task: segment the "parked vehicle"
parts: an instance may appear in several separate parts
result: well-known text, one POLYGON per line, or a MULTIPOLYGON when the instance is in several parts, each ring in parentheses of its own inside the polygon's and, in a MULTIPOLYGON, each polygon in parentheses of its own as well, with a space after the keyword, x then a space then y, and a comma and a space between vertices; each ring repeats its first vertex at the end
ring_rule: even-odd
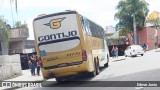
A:
POLYGON ((125 55, 126 57, 129 56, 133 56, 131 57, 139 55, 143 56, 144 54, 143 48, 139 45, 131 45, 130 47, 129 45, 125 51, 125 55))
POLYGON ((108 67, 109 59, 110 55, 109 57, 108 45, 107 47, 104 31, 104 29, 100 26, 76 12, 77 11, 65 11, 67 12, 63 12, 46 15, 38 17, 34 19, 33 24, 35 35, 35 43, 38 57, 42 62, 42 67, 41 69, 43 77, 46 78, 55 77, 55 78, 57 82, 61 82, 66 77, 82 73, 90 73, 91 76, 95 76, 99 74, 99 71, 100 67, 108 67))

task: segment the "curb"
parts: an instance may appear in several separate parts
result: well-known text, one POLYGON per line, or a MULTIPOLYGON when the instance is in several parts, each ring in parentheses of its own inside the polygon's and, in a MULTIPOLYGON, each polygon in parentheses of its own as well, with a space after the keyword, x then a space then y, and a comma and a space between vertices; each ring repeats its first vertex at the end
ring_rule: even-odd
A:
POLYGON ((111 61, 114 62, 121 61, 126 59, 127 58, 122 58, 120 59, 111 61))
POLYGON ((126 59, 125 56, 119 56, 118 58, 114 58, 110 57, 110 61, 113 62, 121 61, 126 59))

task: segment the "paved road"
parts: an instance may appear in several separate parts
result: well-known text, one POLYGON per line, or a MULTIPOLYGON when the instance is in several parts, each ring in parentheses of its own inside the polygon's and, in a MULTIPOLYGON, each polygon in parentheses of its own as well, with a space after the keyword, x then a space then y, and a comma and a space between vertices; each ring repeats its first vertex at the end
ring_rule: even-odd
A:
POLYGON ((119 61, 111 63, 111 65, 102 72, 100 72, 102 73, 93 79, 96 80, 107 78, 114 77, 118 76, 131 74, 133 73, 140 72, 144 71, 149 70, 160 68, 160 52, 148 52, 144 54, 144 56, 133 57, 132 59, 132 57, 128 57, 124 60, 123 61, 119 61))
MULTIPOLYGON (((93 78, 88 77, 87 75, 83 75, 77 76, 71 79, 72 80, 76 81, 80 80, 87 81, 92 81, 91 83, 75 83, 77 82, 64 83, 48 82, 53 80, 51 79, 42 83, 42 85, 46 86, 48 87, 37 88, 33 88, 31 89, 38 90, 46 89, 63 90, 83 90, 89 89, 87 90, 95 90, 99 89, 104 90, 141 90, 160 90, 160 87, 135 87, 137 86, 131 87, 105 87, 105 85, 108 83, 106 82, 101 82, 103 81, 160 81, 160 52, 148 52, 143 55, 145 56, 132 57, 128 57, 124 60, 110 63, 109 67, 108 68, 104 68, 102 69, 100 74, 97 76, 93 78), (95 87, 93 86, 98 86, 99 82, 93 83, 93 81, 100 81, 102 85, 103 83, 104 85, 104 87, 95 87), (74 85, 77 86, 84 86, 91 85, 91 87, 73 87, 74 85), (68 87, 69 86, 71 87, 68 87)), ((113 85, 113 86, 117 86, 121 84, 123 85, 123 82, 114 82, 113 85)), ((113 83, 111 82, 109 82, 109 83, 113 83)), ((158 84, 159 86, 160 84, 160 83, 158 84)))

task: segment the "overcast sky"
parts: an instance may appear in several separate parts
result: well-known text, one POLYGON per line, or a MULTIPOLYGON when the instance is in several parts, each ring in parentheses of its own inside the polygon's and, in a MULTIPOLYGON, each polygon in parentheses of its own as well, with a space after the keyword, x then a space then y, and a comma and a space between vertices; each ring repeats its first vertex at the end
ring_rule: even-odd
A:
MULTIPOLYGON (((11 26, 13 25, 13 20, 15 21, 19 20, 23 22, 25 21, 28 24, 30 37, 28 38, 30 39, 34 39, 33 36, 33 29, 32 24, 33 20, 37 15, 42 14, 47 14, 64 11, 67 10, 75 10, 79 12, 82 15, 86 17, 100 25, 104 28, 106 27, 104 26, 115 26, 117 22, 117 21, 114 20, 114 14, 117 12, 116 7, 118 3, 121 0, 17 0, 18 2, 18 14, 15 13, 15 9, 13 5, 13 10, 14 14, 13 15, 14 19, 12 19, 11 8, 9 2, 7 2, 11 0, 0 0, 0 15, 3 15, 4 17, 11 26)), ((147 0, 145 1, 149 3, 149 7, 150 13, 153 11, 160 11, 159 1, 157 0, 147 0)))

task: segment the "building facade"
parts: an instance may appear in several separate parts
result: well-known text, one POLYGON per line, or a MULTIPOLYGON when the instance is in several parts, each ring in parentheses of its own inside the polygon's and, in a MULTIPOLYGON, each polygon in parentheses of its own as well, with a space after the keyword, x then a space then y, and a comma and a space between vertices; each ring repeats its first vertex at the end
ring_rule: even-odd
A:
POLYGON ((25 42, 29 36, 29 33, 28 28, 14 28, 9 30, 10 39, 9 50, 9 54, 12 54, 23 53, 23 49, 25 49, 25 42))
POLYGON ((116 27, 110 26, 106 26, 105 30, 104 28, 106 36, 118 36, 118 34, 115 28, 116 27))
MULTIPOLYGON (((144 27, 143 29, 138 31, 137 34, 139 38, 139 44, 141 45, 145 43, 148 47, 148 50, 154 49, 155 47, 155 43, 157 39, 156 40, 156 29, 155 29, 151 27, 144 27)), ((157 30, 158 32, 157 31, 158 39, 158 45, 160 45, 160 30, 157 30)))

